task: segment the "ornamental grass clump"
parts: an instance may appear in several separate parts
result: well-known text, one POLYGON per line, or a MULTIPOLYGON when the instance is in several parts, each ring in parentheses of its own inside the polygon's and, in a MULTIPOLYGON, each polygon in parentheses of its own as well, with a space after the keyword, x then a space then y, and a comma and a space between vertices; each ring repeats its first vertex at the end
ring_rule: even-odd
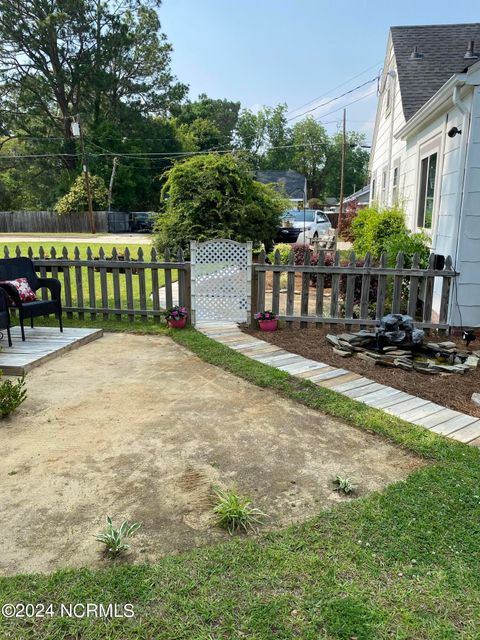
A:
POLYGON ((107 525, 104 530, 95 536, 95 539, 105 545, 105 553, 111 557, 115 557, 129 549, 129 545, 125 543, 125 539, 133 537, 141 526, 139 522, 130 523, 126 520, 117 528, 115 528, 111 518, 107 517, 106 519, 107 525))
POLYGON ((353 493, 355 489, 355 486, 352 479, 348 477, 344 477, 338 474, 335 478, 334 483, 336 486, 335 490, 343 493, 346 495, 353 493))
POLYGON ((218 488, 213 490, 217 500, 212 510, 216 516, 216 524, 221 527, 228 530, 231 535, 242 530, 246 532, 250 529, 254 529, 256 525, 262 524, 263 519, 266 515, 259 509, 253 506, 251 499, 245 496, 241 496, 232 488, 224 490, 218 488))

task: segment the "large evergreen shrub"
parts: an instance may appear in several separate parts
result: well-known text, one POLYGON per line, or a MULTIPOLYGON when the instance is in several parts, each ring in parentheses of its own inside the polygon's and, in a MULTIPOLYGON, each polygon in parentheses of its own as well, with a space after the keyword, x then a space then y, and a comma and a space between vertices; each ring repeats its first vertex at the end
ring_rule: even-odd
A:
POLYGON ((256 244, 263 242, 266 247, 271 247, 283 212, 288 208, 288 204, 281 195, 271 187, 253 180, 251 172, 246 164, 231 155, 208 154, 196 156, 177 163, 167 173, 167 179, 162 190, 164 209, 156 221, 156 243, 161 253, 167 247, 181 247, 188 251, 190 240, 203 241, 216 238, 228 238, 241 242, 252 241, 256 244))

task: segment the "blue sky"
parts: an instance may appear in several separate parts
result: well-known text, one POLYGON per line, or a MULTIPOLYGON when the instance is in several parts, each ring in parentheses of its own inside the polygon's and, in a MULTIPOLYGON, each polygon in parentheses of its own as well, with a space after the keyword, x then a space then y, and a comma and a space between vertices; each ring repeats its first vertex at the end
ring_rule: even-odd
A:
MULTIPOLYGON (((192 99, 203 92, 212 97, 240 100, 244 107, 256 109, 263 105, 288 104, 292 116, 328 100, 374 77, 383 63, 389 25, 476 22, 480 20, 477 3, 465 0, 452 3, 445 0, 403 0, 397 3, 381 1, 321 0, 163 0, 160 15, 163 30, 174 47, 173 70, 180 80, 190 85, 192 99), (293 110, 313 101, 303 109, 293 110)), ((314 111, 312 115, 321 118, 330 132, 338 129, 342 106, 360 98, 358 102, 347 107, 348 128, 363 131, 370 142, 376 105, 373 83, 343 99, 314 111)))

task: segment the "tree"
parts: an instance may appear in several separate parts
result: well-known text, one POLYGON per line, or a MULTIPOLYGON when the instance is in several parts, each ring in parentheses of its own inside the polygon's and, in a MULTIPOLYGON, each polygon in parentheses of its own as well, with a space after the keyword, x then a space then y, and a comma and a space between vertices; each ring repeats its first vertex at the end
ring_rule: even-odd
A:
MULTIPOLYGON (((171 46, 162 32, 157 10, 161 0, 122 0, 121 4, 102 0, 0 0, 0 130, 23 141, 23 155, 45 156, 37 159, 14 160, 17 170, 36 175, 38 180, 21 183, 21 195, 15 199, 20 207, 37 200, 45 207, 52 206, 60 194, 68 191, 79 170, 80 148, 71 131, 72 119, 80 113, 90 167, 108 181, 114 154, 118 150, 137 153, 178 151, 181 147, 174 130, 169 124, 167 136, 156 136, 158 128, 155 118, 165 119, 186 94, 188 87, 177 82, 170 69, 171 46), (119 143, 128 136, 133 142, 119 143)), ((126 156, 118 171, 114 192, 114 203, 135 207, 135 196, 144 201, 153 198, 154 179, 170 162, 164 159, 143 157, 135 164, 134 156, 126 156)))
POLYGON ((236 132, 236 144, 237 148, 248 152, 247 156, 254 167, 263 169, 284 170, 291 168, 292 149, 291 144, 291 131, 288 126, 286 116, 287 104, 281 104, 274 107, 264 107, 255 113, 248 109, 244 109, 239 115, 236 132))
MULTIPOLYGON (((347 136, 345 154, 345 179, 344 194, 348 195, 359 189, 365 185, 368 179, 368 170, 369 152, 360 145, 365 145, 365 135, 354 132, 348 132, 347 136)), ((340 194, 340 184, 341 158, 343 137, 341 133, 337 133, 331 140, 328 151, 324 172, 324 190, 326 196, 339 198, 340 194)))
POLYGON ((324 185, 324 177, 323 173, 327 160, 329 149, 329 139, 325 129, 322 125, 318 123, 311 117, 307 117, 294 125, 292 133, 294 148, 292 163, 292 168, 299 172, 307 178, 308 192, 308 197, 317 197, 323 193, 324 185))
POLYGON ((194 239, 202 241, 218 237, 229 238, 242 242, 247 241, 270 243, 274 238, 282 213, 288 205, 274 189, 253 180, 248 166, 242 161, 230 155, 209 154, 196 156, 177 163, 168 170, 165 184, 162 190, 164 210, 158 217, 156 224, 158 249, 163 252, 166 247, 174 248, 179 246, 188 251, 190 240, 194 239))
MULTIPOLYGON (((55 210, 60 214, 68 214, 76 212, 83 212, 87 210, 88 204, 85 180, 84 175, 79 175, 74 182, 68 193, 59 199, 55 206, 55 210)), ((108 190, 102 178, 94 175, 89 175, 90 191, 91 189, 93 208, 96 210, 102 210, 106 208, 108 194, 108 190)))
POLYGON ((190 132, 198 150, 207 150, 218 147, 229 148, 232 142, 232 136, 237 123, 240 106, 240 102, 210 98, 205 94, 200 94, 197 101, 189 102, 173 108, 173 113, 179 126, 186 136, 190 132))

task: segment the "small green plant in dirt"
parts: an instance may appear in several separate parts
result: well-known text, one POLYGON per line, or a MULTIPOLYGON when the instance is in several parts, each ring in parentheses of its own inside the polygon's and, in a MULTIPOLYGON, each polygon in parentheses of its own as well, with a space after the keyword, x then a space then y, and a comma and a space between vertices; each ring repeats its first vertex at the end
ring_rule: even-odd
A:
POLYGON ((262 524, 262 519, 266 516, 261 510, 253 506, 252 502, 248 497, 239 495, 235 490, 231 488, 225 490, 216 488, 214 492, 216 498, 216 502, 213 508, 218 526, 228 530, 231 535, 241 530, 247 531, 257 525, 262 524))
POLYGON ((335 490, 343 493, 347 495, 351 494, 355 490, 355 486, 351 478, 347 477, 344 477, 340 475, 336 475, 334 482, 336 486, 335 490))
MULTIPOLYGON (((5 418, 18 408, 26 399, 25 377, 23 376, 15 382, 9 379, 5 380, 0 383, 0 414, 2 418, 5 418)), ((2 376, 2 372, 0 370, 0 376, 2 376)))
POLYGON ((129 549, 129 545, 125 543, 125 539, 133 537, 141 526, 139 522, 130 523, 126 520, 117 528, 115 528, 111 518, 107 517, 106 519, 107 525, 103 531, 96 535, 96 540, 104 544, 107 555, 114 557, 129 549))

